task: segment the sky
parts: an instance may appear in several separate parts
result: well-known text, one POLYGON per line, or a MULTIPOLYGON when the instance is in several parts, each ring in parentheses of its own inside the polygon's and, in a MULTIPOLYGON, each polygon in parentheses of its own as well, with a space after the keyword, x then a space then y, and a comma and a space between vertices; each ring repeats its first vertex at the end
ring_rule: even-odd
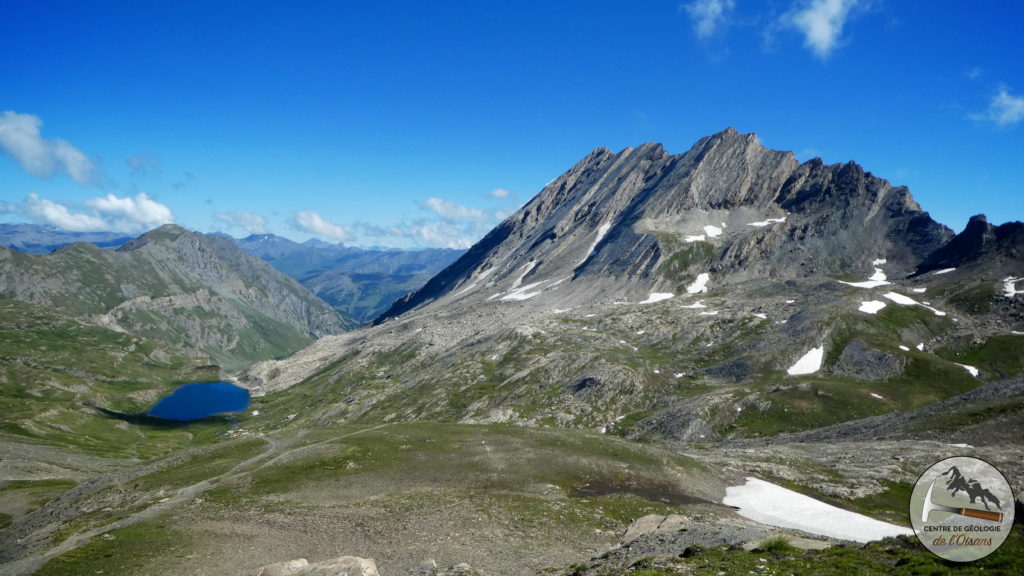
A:
POLYGON ((896 185, 904 185, 935 219, 959 232, 972 214, 985 213, 993 224, 1024 219, 1024 5, 1017 1, 883 0, 500 1, 374 2, 132 2, 0 0, 0 222, 34 222, 71 230, 111 230, 136 234, 170 221, 201 232, 273 233, 301 241, 311 238, 360 246, 466 248, 592 150, 660 142, 673 155, 727 126, 757 134, 763 145, 831 163, 854 162, 896 185))

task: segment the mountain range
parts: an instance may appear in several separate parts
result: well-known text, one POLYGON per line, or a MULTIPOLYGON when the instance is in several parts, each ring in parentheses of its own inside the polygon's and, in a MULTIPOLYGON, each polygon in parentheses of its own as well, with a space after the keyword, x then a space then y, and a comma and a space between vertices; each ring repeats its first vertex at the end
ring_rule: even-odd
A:
POLYGON ((109 251, 83 241, 62 247, 49 254, 28 254, 0 247, 0 298, 37 304, 85 321, 168 344, 233 370, 256 360, 286 355, 322 336, 343 331, 352 325, 303 287, 255 257, 248 256, 228 240, 187 231, 175 225, 165 225, 109 251))
MULTIPOLYGON (((723 503, 728 493, 753 477, 892 524, 903 535, 915 480, 939 458, 974 455, 999 468, 1017 495, 1024 491, 1020 433, 1024 409, 1024 223, 993 224, 978 214, 958 233, 934 221, 909 193, 851 162, 831 165, 766 148, 753 135, 726 129, 675 155, 652 143, 616 152, 598 147, 464 253, 393 254, 259 236, 232 241, 165 226, 111 251, 77 243, 45 256, 0 251, 6 372, 0 377, 0 400, 18 414, 0 430, 4 500, 0 500, 0 573, 293 573, 346 565, 373 575, 371 556, 384 574, 480 574, 588 576, 619 574, 760 573, 776 564, 793 573, 887 573, 909 566, 944 574, 950 568, 906 535, 864 545, 757 520, 723 503), (173 428, 118 417, 182 374, 212 369, 181 355, 182 348, 206 354, 248 330, 260 341, 294 333, 313 343, 286 356, 247 364, 236 380, 254 395, 247 412, 173 428), (352 268, 388 277, 436 274, 385 308, 383 297, 332 302, 373 321, 350 331, 331 308, 266 263, 270 262, 328 295, 343 288, 352 268), (113 409, 82 401, 86 379, 113 409), (277 321, 253 320, 253 307, 277 321), (212 319, 213 335, 195 328, 212 319), (232 324, 236 309, 250 324, 232 324)), ((1003 549, 970 569, 1016 574, 1024 564, 1024 538, 1014 529, 1003 549)), ((245 347, 223 364, 243 366, 245 347)))
POLYGON ((420 289, 397 302, 375 321, 376 327, 325 339, 286 360, 253 365, 243 377, 259 394, 300 384, 329 402, 309 407, 308 415, 361 420, 442 418, 470 422, 508 422, 613 429, 627 436, 691 441, 803 429, 923 405, 1017 372, 1024 361, 1019 333, 1024 331, 1021 298, 1010 278, 1021 276, 1021 223, 992 227, 979 216, 959 235, 929 218, 904 187, 892 185, 852 163, 825 166, 818 158, 801 164, 790 154, 761 147, 754 135, 728 130, 701 140, 687 153, 672 156, 654 143, 616 153, 597 148, 420 289), (387 365, 367 375, 368 366, 387 365))
POLYGON ((397 299, 420 288, 425 282, 464 253, 459 250, 435 248, 411 250, 366 249, 327 243, 314 239, 299 243, 271 234, 254 234, 235 241, 238 246, 247 253, 257 256, 298 281, 341 313, 363 323, 371 321, 388 308, 397 299))

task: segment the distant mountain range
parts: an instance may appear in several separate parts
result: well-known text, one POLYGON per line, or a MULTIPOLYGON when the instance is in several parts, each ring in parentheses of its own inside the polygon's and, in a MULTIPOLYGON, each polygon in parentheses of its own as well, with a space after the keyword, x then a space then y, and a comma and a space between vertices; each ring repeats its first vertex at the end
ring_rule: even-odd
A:
POLYGON ((112 248, 122 245, 134 237, 119 233, 111 232, 75 232, 65 231, 55 227, 30 224, 18 224, 0 223, 0 246, 5 247, 27 253, 45 254, 62 247, 78 242, 84 242, 93 244, 103 248, 112 248))
MULTIPOLYGON (((464 250, 440 249, 403 250, 357 248, 311 239, 301 243, 273 234, 255 234, 240 239, 219 233, 210 235, 229 239, 247 253, 259 257, 287 275, 298 281, 355 323, 368 323, 390 307, 394 301, 420 288, 429 279, 463 254, 464 250)), ((111 232, 66 232, 56 228, 31 224, 0 224, 0 246, 27 253, 45 254, 77 242, 89 243, 102 248, 115 248, 129 242, 133 237, 111 232)))
POLYGON ((298 281, 341 312, 361 322, 368 322, 390 307, 394 301, 420 288, 427 280, 460 257, 465 251, 439 248, 409 250, 365 249, 327 243, 314 239, 299 243, 271 234, 260 234, 234 240, 247 253, 257 256, 298 281))

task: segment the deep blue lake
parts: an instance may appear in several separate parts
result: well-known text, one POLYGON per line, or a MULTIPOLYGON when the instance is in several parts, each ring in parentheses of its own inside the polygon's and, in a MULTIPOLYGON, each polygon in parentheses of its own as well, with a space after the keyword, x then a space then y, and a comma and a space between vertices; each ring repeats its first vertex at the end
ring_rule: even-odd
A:
POLYGON ((146 414, 150 416, 169 420, 190 421, 225 412, 234 412, 243 410, 248 406, 250 395, 248 390, 226 382, 216 382, 185 384, 177 388, 174 392, 158 401, 146 414))

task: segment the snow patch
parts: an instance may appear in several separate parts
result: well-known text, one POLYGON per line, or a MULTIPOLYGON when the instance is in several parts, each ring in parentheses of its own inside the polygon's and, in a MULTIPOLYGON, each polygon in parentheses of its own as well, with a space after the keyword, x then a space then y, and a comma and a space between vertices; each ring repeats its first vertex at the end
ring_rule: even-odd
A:
POLYGON ((955 443, 953 444, 947 444, 948 446, 960 448, 974 448, 972 445, 964 443, 955 443))
POLYGON ((571 311, 573 309, 569 308, 571 309, 554 309, 553 312, 555 314, 560 314, 571 311))
POLYGON ((738 514, 756 522, 780 527, 796 529, 824 536, 863 543, 892 536, 913 535, 913 531, 907 528, 873 519, 859 514, 838 508, 782 487, 755 478, 747 477, 745 485, 727 488, 723 504, 740 508, 738 514))
POLYGON ((719 314, 719 311, 707 311, 705 312, 700 312, 699 315, 706 316, 715 316, 719 314))
POLYGON ((680 306, 680 308, 687 309, 701 309, 706 308, 706 304, 705 306, 701 301, 698 301, 692 304, 680 306))
POLYGON ((804 355, 786 371, 790 375, 803 375, 815 373, 821 368, 824 350, 823 346, 813 348, 804 355))
POLYGON ((937 316, 946 316, 946 313, 938 310, 924 303, 917 302, 911 298, 901 294, 893 292, 889 292, 883 295, 886 298, 899 305, 914 305, 921 306, 933 312, 937 316))
POLYGON ((870 396, 877 399, 884 400, 884 396, 883 398, 882 396, 872 392, 873 393, 869 393, 870 396))
POLYGON ((1011 334, 1016 335, 1024 335, 1024 332, 1018 331, 1011 331, 1011 334))
POLYGON ((979 377, 979 369, 973 366, 958 363, 957 365, 963 368, 968 372, 974 377, 979 377))
POLYGON ((675 295, 672 293, 651 293, 647 299, 638 303, 641 304, 647 304, 654 303, 665 300, 673 298, 675 295))
POLYGON ((689 235, 684 238, 685 242, 689 243, 698 242, 702 242, 706 240, 706 237, 703 235, 689 235))
POLYGON ((495 270, 495 268, 490 268, 474 277, 472 283, 456 294, 456 296, 460 295, 471 290, 476 287, 479 283, 495 270))
POLYGON ((520 287, 524 278, 535 266, 535 262, 531 260, 523 267, 523 271, 513 282, 511 288, 514 290, 520 287))
POLYGON ((916 347, 917 350, 920 351, 924 351, 925 346, 924 343, 919 343, 916 347))
POLYGON ((874 272, 867 281, 859 282, 852 282, 840 281, 838 282, 858 288, 869 289, 885 285, 892 284, 887 279, 886 275, 882 269, 877 266, 885 263, 885 260, 876 260, 872 262, 874 266, 874 272))
POLYGON ((707 236, 712 238, 720 236, 723 232, 722 228, 717 227, 712 225, 708 225, 703 227, 704 232, 707 236))
POLYGON ((873 267, 874 266, 879 266, 885 264, 886 264, 887 260, 885 259, 877 259, 872 262, 873 267))
POLYGON ((788 304, 792 304, 796 302, 797 301, 793 299, 792 299, 785 300, 785 303, 788 304))
POLYGON ((876 314, 887 305, 883 302, 875 300, 873 301, 867 301, 861 302, 861 306, 857 309, 860 311, 869 314, 876 314))
POLYGON ((1015 283, 1024 279, 1019 277, 1008 277, 1003 280, 1003 289, 1004 295, 1008 298, 1012 298, 1018 294, 1024 294, 1024 290, 1017 290, 1015 287, 1015 283))
POLYGON ((748 226, 761 227, 765 227, 773 223, 781 223, 785 222, 786 218, 785 216, 780 218, 770 218, 763 221, 753 222, 747 224, 748 226))
POLYGON ((586 256, 578 264, 581 265, 587 261, 592 256, 593 256, 597 246, 611 228, 611 222, 604 222, 598 229, 595 239, 586 254, 586 256))
POLYGON ((946 268, 948 269, 943 269, 935 272, 932 274, 936 275, 940 275, 945 274, 952 272, 956 270, 956 268, 946 268))
POLYGON ((763 313, 753 313, 753 316, 760 319, 764 320, 768 319, 767 315, 763 313))
POLYGON ((537 282, 515 288, 508 293, 500 298, 503 301, 523 301, 535 297, 543 292, 539 290, 532 292, 528 292, 532 289, 546 282, 546 280, 537 282))
POLYGON ((910 350, 911 349, 906 346, 902 345, 898 345, 900 350, 909 352, 910 350))
POLYGON ((824 358, 825 352, 825 346, 819 346, 815 348, 811 348, 809 352, 800 358, 797 363, 790 367, 785 373, 792 376, 799 376, 805 374, 812 374, 821 369, 821 362, 824 358))
POLYGON ((700 273, 696 280, 686 288, 688 294, 693 294, 708 292, 707 284, 710 278, 709 273, 700 273))
POLYGON ((911 290, 915 293, 924 293, 928 290, 927 289, 926 287, 922 288, 914 288, 911 290))

